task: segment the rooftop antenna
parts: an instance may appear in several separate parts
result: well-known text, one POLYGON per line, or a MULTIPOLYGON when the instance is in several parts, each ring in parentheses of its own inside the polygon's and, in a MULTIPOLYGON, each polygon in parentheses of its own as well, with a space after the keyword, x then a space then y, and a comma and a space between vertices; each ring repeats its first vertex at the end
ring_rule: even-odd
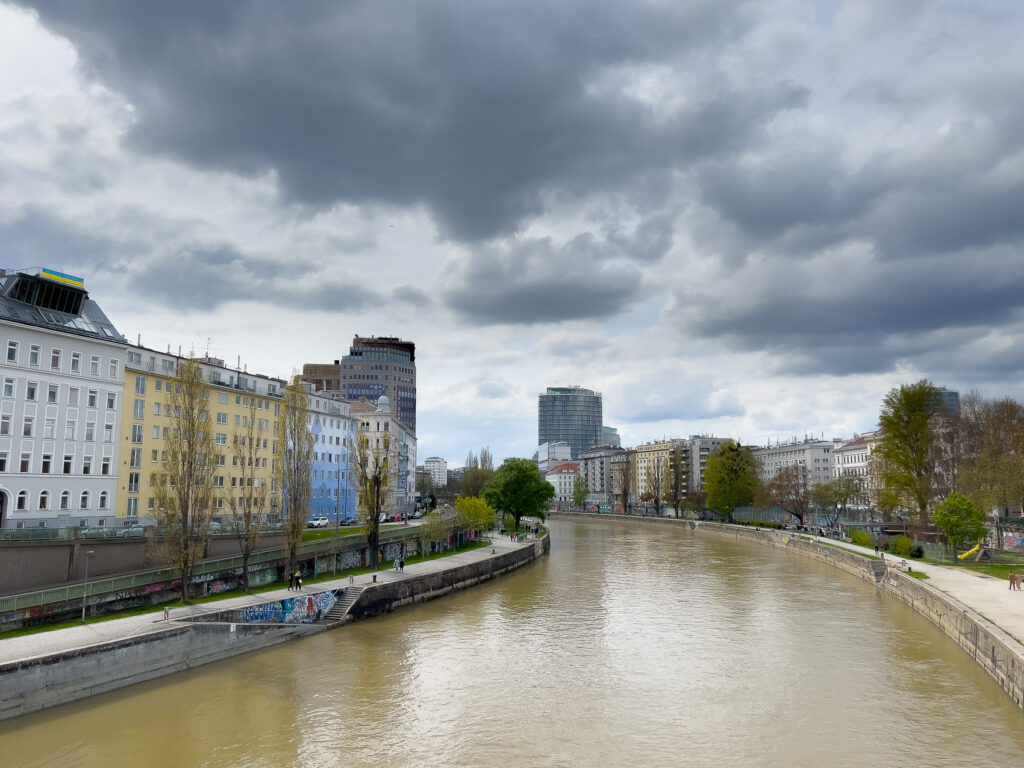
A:
POLYGON ((205 356, 208 357, 210 356, 210 344, 211 340, 209 336, 207 340, 206 351, 205 356))

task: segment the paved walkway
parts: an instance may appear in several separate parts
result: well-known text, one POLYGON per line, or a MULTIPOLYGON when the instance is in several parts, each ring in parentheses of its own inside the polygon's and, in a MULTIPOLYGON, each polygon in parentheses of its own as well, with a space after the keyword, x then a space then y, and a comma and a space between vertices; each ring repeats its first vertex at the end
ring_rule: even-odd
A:
MULTIPOLYGON (((0 663, 6 663, 80 648, 162 630, 168 626, 163 619, 163 609, 156 605, 152 612, 143 614, 0 640, 0 663)), ((407 565, 401 574, 392 568, 354 576, 355 585, 371 584, 375 574, 379 584, 433 572, 438 572, 488 558, 514 549, 534 545, 533 537, 523 543, 511 542, 508 537, 496 534, 492 538, 492 545, 440 558, 407 565)), ((174 608, 169 611, 172 620, 186 620, 195 615, 217 612, 297 596, 298 592, 284 588, 262 591, 194 606, 174 608)), ((307 595, 349 585, 347 577, 313 583, 305 581, 301 592, 307 595)))
MULTIPOLYGON (((915 571, 922 571, 929 577, 923 583, 949 595, 1002 629, 1020 642, 1024 643, 1024 591, 1010 591, 1007 581, 962 568, 928 564, 907 558, 906 563, 915 571)), ((817 540, 863 554, 875 556, 873 548, 863 547, 825 537, 810 536, 817 540)), ((900 564, 905 559, 882 552, 888 564, 900 564)), ((805 533, 792 533, 792 535, 811 536, 805 533)))

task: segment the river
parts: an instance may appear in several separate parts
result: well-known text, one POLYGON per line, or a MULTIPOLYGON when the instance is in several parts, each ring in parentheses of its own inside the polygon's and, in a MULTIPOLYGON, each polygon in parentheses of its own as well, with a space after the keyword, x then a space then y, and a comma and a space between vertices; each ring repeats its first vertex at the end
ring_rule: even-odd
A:
POLYGON ((556 521, 551 522, 551 555, 512 574, 462 593, 293 643, 0 724, 0 751, 3 766, 287 767, 292 766, 747 766, 788 768, 832 766, 1015 766, 1024 764, 1024 715, 969 657, 920 616, 868 584, 823 564, 758 545, 654 524, 556 521))

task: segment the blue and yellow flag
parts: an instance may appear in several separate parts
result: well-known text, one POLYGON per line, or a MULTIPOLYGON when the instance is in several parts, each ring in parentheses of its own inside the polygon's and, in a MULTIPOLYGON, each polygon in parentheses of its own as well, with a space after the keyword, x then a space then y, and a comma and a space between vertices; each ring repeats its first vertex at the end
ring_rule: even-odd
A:
POLYGON ((41 277, 59 282, 76 287, 80 288, 84 287, 84 278, 77 277, 59 272, 54 270, 43 268, 41 271, 41 277))

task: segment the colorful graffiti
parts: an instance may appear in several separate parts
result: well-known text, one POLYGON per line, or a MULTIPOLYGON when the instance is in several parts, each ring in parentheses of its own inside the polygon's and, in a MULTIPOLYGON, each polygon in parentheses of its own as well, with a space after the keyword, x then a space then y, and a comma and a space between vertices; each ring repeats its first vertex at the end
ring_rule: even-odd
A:
POLYGON ((339 554, 339 567, 343 570, 360 567, 360 553, 357 549, 352 551, 347 551, 339 554))
POLYGON ((1009 531, 1003 530, 1003 545, 1004 549, 1024 549, 1024 532, 1020 531, 1009 531))
POLYGON ((267 603, 258 604, 244 608, 242 621, 247 622, 272 622, 293 624, 300 623, 312 623, 322 618, 337 601, 334 591, 328 591, 267 603))

